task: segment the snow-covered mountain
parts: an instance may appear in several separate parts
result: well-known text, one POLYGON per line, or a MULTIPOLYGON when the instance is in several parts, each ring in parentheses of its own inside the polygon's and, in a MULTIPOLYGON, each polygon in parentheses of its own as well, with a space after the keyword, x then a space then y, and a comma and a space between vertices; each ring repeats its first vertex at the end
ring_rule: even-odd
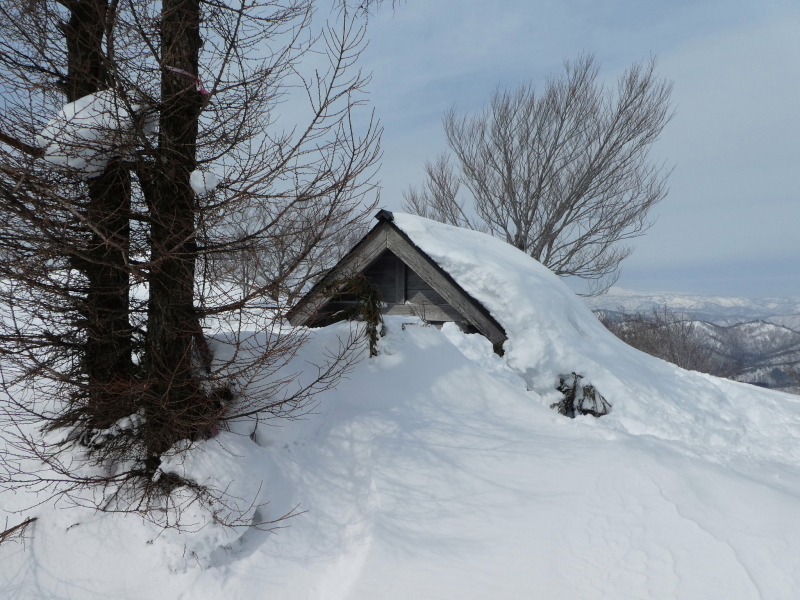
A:
POLYGON ((613 287, 605 294, 597 297, 584 299, 593 310, 636 312, 646 312, 658 307, 667 306, 676 311, 687 313, 697 319, 721 325, 734 325, 740 323, 761 320, 800 330, 800 297, 750 299, 739 297, 709 296, 669 293, 645 293, 613 287))
POLYGON ((634 313, 649 314, 653 310, 664 306, 693 321, 699 342, 712 350, 719 362, 719 373, 736 380, 796 393, 800 390, 800 298, 765 298, 754 300, 743 298, 660 293, 644 293, 612 287, 606 295, 583 299, 594 311, 601 311, 612 321, 634 313))
MULTIPOLYGON (((520 251, 493 238, 406 215, 394 215, 397 225, 497 319, 509 336, 502 359, 484 337, 447 325, 440 331, 415 317, 389 317, 375 358, 366 352, 337 388, 320 393, 316 409, 298 420, 257 422, 245 419, 211 439, 194 443, 183 459, 163 467, 225 490, 253 512, 253 521, 270 521, 296 508, 303 512, 273 531, 247 525, 222 528, 212 507, 193 505, 190 530, 161 530, 137 517, 57 505, 21 490, 0 492, 0 506, 13 525, 26 515, 38 517, 24 542, 0 543, 0 598, 131 599, 424 600, 611 599, 652 600, 795 600, 800 584, 800 403, 795 396, 686 371, 631 348, 612 335, 558 278, 520 251), (613 406, 602 418, 560 416, 549 407, 563 397, 556 389, 560 374, 582 374, 613 406)), ((306 332, 309 339, 285 371, 264 377, 304 376, 351 332, 348 322, 306 332)), ((220 340, 215 347, 218 358, 226 353, 220 340)), ((249 373, 251 387, 265 383, 249 373)))
POLYGON ((712 349, 720 365, 726 365, 726 375, 738 381, 746 382, 793 393, 800 393, 800 332, 776 324, 763 321, 754 321, 728 326, 721 326, 703 321, 695 321, 695 332, 703 344, 712 349))

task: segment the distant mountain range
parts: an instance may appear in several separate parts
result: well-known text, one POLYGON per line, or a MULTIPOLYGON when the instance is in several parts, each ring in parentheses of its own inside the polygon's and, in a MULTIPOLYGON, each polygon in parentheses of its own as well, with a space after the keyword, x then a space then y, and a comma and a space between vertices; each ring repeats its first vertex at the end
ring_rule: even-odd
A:
POLYGON ((694 323, 694 331, 702 345, 710 349, 729 378, 740 381, 793 393, 800 393, 800 297, 788 298, 765 298, 754 300, 736 297, 725 297, 664 293, 643 293, 613 287, 604 296, 586 299, 587 304, 596 312, 602 311, 610 320, 623 319, 624 314, 637 313, 650 314, 653 309, 665 306, 694 323))
POLYGON ((707 296, 670 293, 643 293, 616 287, 612 287, 607 294, 593 298, 587 298, 586 301, 593 310, 601 310, 611 313, 619 311, 626 312, 648 312, 657 307, 666 306, 691 318, 723 326, 740 324, 759 320, 800 331, 800 297, 781 298, 777 297, 750 299, 739 297, 707 296))
POLYGON ((720 359, 720 364, 728 365, 730 379, 795 393, 800 393, 800 333, 789 328, 763 321, 755 321, 728 326, 720 326, 702 321, 695 321, 695 332, 703 342, 720 359))

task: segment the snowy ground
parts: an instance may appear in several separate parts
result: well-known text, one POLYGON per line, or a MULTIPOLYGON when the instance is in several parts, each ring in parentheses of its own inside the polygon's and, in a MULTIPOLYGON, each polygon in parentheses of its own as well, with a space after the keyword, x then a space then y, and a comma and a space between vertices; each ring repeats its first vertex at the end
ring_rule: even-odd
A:
MULTIPOLYGON (((197 446, 182 469, 267 504, 258 508, 257 519, 277 518, 298 505, 303 512, 272 533, 244 527, 234 532, 209 526, 195 533, 160 532, 135 518, 42 506, 25 513, 39 517, 25 541, 0 545, 0 587, 2 598, 134 598, 343 600, 442 599, 795 599, 800 584, 800 398, 684 371, 624 346, 600 325, 590 311, 544 268, 491 238, 400 215, 395 220, 418 245, 448 268, 458 282, 481 300, 509 333, 505 359, 495 357, 487 340, 447 327, 440 331, 409 318, 388 318, 378 357, 363 359, 337 389, 321 395, 317 409, 302 420, 258 429, 253 442, 249 423, 197 446), (567 419, 550 409, 559 372, 584 374, 614 406, 608 417, 567 419)), ((316 331, 294 366, 316 360, 347 331, 347 323, 316 331)), ((0 503, 6 512, 25 505, 32 499, 4 494, 0 503)))

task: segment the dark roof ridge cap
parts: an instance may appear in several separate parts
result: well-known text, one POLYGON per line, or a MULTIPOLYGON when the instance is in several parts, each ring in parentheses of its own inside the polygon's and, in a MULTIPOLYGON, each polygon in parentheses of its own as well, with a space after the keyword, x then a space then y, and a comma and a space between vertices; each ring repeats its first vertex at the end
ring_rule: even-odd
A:
POLYGON ((380 209, 377 213, 374 218, 380 221, 387 221, 391 222, 394 220, 394 216, 392 212, 385 209, 380 209))

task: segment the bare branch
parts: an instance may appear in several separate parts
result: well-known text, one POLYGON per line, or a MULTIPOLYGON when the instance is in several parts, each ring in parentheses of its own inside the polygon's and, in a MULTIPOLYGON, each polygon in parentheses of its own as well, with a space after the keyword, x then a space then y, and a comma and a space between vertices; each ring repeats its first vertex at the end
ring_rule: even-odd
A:
POLYGON ((405 194, 405 210, 451 224, 491 233, 534 257, 558 275, 579 277, 590 281, 591 293, 601 293, 619 277, 620 264, 633 250, 618 243, 640 236, 653 224, 647 217, 649 210, 666 196, 670 170, 649 160, 649 150, 671 117, 669 106, 671 84, 655 77, 656 60, 634 64, 619 78, 614 94, 596 81, 600 69, 593 55, 584 55, 573 61, 566 61, 564 74, 549 78, 539 94, 529 83, 512 90, 496 90, 486 108, 476 116, 458 116, 453 108, 444 115, 444 128, 454 160, 447 154, 426 165, 426 182, 421 192, 411 187, 405 194))

